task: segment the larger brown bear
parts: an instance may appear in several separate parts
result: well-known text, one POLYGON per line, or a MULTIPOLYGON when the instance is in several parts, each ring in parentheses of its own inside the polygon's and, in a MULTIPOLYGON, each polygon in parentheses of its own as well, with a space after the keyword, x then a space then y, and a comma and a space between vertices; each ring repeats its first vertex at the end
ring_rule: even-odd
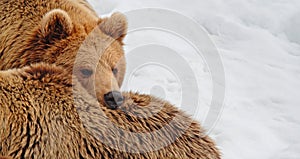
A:
POLYGON ((158 99, 151 96, 132 93, 124 93, 125 101, 120 109, 114 110, 109 109, 101 104, 82 87, 80 82, 62 67, 53 65, 39 64, 23 68, 4 71, 0 71, 0 156, 6 156, 14 158, 34 158, 38 159, 45 158, 103 158, 120 159, 124 158, 139 159, 172 158, 197 159, 220 159, 220 155, 214 143, 209 137, 205 135, 204 131, 199 124, 167 102, 158 99), (73 82, 69 81, 73 77, 73 82))
POLYGON ((14 68, 20 68, 34 63, 43 62, 56 65, 61 66, 68 70, 70 74, 74 73, 90 94, 96 96, 100 102, 105 103, 111 108, 116 108, 122 103, 123 99, 119 91, 119 87, 122 83, 125 70, 125 64, 122 40, 126 34, 127 30, 127 22, 125 17, 119 13, 115 13, 109 18, 100 19, 85 0, 0 0, 0 70, 4 70, 14 68))

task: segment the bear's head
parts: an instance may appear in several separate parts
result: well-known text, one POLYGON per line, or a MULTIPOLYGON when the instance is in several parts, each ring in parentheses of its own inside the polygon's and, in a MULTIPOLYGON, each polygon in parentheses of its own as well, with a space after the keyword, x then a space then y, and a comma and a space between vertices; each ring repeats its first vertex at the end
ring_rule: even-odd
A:
POLYGON ((67 12, 60 9, 54 9, 44 15, 38 28, 34 33, 33 39, 29 42, 36 45, 29 49, 35 54, 30 61, 31 56, 26 56, 27 61, 36 62, 42 61, 62 66, 75 75, 90 94, 94 95, 101 103, 106 104, 109 108, 114 109, 121 105, 123 101, 123 97, 119 90, 122 84, 125 72, 125 61, 123 47, 123 40, 127 32, 127 21, 125 16, 120 13, 114 13, 111 17, 105 18, 100 18, 92 16, 77 15, 72 12, 67 12))

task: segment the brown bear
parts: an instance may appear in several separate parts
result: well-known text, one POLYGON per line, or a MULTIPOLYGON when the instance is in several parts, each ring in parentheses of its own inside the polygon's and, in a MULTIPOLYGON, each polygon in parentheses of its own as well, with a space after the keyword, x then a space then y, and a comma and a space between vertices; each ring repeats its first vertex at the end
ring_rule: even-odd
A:
POLYGON ((125 98, 123 104, 120 109, 114 110, 109 109, 98 102, 96 98, 88 93, 76 76, 71 75, 65 67, 41 63, 29 66, 19 69, 13 69, 0 72, 0 156, 8 156, 14 158, 106 158, 116 159, 129 158, 134 159, 177 158, 192 159, 190 158, 207 159, 220 159, 220 154, 214 143, 205 133, 198 123, 169 103, 151 96, 134 93, 123 93, 125 98), (72 77, 73 82, 69 81, 72 77))
POLYGON ((78 77, 78 79, 91 94, 97 97, 100 102, 105 103, 112 108, 115 108, 121 104, 123 99, 119 90, 123 80, 125 71, 125 63, 123 47, 123 40, 127 31, 127 22, 125 16, 119 13, 115 13, 109 18, 99 18, 96 13, 85 0, 30 0, 26 1, 20 0, 1 0, 0 5, 0 70, 4 70, 14 68, 20 68, 35 63, 43 62, 63 67, 78 77))

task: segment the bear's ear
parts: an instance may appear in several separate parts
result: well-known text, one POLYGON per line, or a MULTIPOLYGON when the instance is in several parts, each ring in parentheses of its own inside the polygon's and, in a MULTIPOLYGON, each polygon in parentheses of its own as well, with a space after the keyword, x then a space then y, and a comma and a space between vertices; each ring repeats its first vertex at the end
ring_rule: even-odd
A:
POLYGON ((111 17, 102 19, 100 24, 100 28, 104 33, 121 42, 122 42, 127 33, 127 21, 126 16, 118 12, 117 12, 113 14, 112 15, 111 17))
POLYGON ((60 40, 65 38, 69 36, 72 32, 73 28, 73 24, 71 19, 68 14, 68 13, 60 9, 54 9, 45 14, 41 22, 41 31, 40 29, 43 38, 48 42, 52 42, 56 40, 60 40))

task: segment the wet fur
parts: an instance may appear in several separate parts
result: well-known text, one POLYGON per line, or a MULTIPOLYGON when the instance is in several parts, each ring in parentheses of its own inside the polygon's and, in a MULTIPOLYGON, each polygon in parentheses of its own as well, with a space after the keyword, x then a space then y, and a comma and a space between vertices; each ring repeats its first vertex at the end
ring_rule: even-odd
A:
POLYGON ((126 100, 125 104, 117 110, 111 110, 100 104, 91 96, 86 91, 77 80, 73 77, 64 69, 54 65, 39 64, 28 67, 4 71, 0 71, 0 138, 0 156, 9 156, 15 158, 114 158, 181 158, 188 159, 192 158, 205 159, 220 159, 220 154, 214 143, 209 137, 205 135, 204 131, 199 124, 184 113, 167 102, 148 95, 143 95, 135 93, 124 93, 126 100), (162 128, 168 128, 157 137, 161 140, 142 139, 124 135, 128 132, 144 133, 148 132, 151 134, 157 130, 162 130, 162 128), (165 138, 184 130, 182 135, 178 137, 175 141, 157 150, 152 150, 153 143, 163 142, 165 138), (113 131, 112 127, 109 127, 106 119, 118 126, 121 131, 113 131), (135 153, 131 150, 132 146, 135 149, 142 149, 151 150, 151 152, 135 153), (126 143, 130 137, 135 144, 126 143), (109 145, 111 145, 119 145, 117 150, 109 145), (168 127, 171 121, 175 121, 172 127, 168 127), (73 79, 73 84, 69 79, 73 79), (97 134, 98 138, 94 138, 97 134))

